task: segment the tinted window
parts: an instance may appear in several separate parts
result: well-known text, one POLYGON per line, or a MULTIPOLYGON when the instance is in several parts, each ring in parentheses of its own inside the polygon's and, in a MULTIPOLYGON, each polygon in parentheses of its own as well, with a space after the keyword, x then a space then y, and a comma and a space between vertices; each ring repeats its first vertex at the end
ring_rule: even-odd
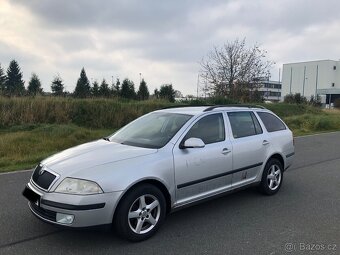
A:
POLYGON ((239 138, 243 137, 250 136, 262 133, 262 129, 258 121, 252 112, 229 112, 228 115, 230 122, 234 138, 239 138))
POLYGON ((272 114, 265 112, 260 112, 256 113, 258 114, 262 121, 268 132, 272 132, 281 130, 285 130, 286 128, 283 122, 275 116, 272 114))
POLYGON ((204 117, 195 123, 186 135, 184 139, 185 140, 193 137, 202 139, 205 144, 208 144, 223 141, 225 140, 225 130, 222 113, 218 114, 214 114, 204 117))

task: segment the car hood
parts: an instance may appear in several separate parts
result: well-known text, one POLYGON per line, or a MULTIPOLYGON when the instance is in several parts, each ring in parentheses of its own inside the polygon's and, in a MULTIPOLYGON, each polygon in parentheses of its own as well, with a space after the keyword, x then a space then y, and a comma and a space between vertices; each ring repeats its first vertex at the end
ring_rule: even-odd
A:
POLYGON ((137 147, 129 146, 103 140, 97 140, 97 141, 86 143, 63 151, 59 153, 55 154, 41 162, 44 165, 55 172, 61 175, 67 175, 69 176, 76 172, 86 169, 92 168, 100 165, 107 164, 155 153, 157 152, 157 149, 152 149, 137 147))

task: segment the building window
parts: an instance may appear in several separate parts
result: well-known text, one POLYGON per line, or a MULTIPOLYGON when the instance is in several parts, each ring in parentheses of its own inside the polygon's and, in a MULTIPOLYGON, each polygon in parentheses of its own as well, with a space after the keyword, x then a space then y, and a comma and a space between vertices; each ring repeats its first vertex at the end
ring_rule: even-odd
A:
POLYGON ((332 87, 336 86, 335 85, 335 83, 332 83, 332 87))
POLYGON ((333 70, 336 70, 336 66, 333 66, 333 70))

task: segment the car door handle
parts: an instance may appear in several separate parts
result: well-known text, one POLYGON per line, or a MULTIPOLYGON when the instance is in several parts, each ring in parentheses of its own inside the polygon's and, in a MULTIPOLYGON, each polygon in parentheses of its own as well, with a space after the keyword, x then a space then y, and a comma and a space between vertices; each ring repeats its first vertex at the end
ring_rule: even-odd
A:
POLYGON ((269 141, 265 140, 263 140, 263 145, 268 145, 269 143, 269 141))
POLYGON ((222 150, 222 154, 226 155, 231 152, 231 150, 227 148, 225 148, 222 150))

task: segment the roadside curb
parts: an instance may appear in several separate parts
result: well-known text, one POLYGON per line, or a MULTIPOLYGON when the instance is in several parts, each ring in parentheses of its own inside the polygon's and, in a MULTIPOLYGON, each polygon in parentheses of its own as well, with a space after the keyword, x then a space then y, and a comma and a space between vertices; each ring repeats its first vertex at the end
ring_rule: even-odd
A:
POLYGON ((0 177, 2 175, 6 175, 20 173, 30 172, 34 170, 32 169, 27 169, 25 170, 20 170, 14 171, 16 170, 13 171, 0 173, 0 177))
POLYGON ((313 134, 298 136, 294 136, 294 138, 301 138, 315 136, 325 135, 337 133, 340 133, 340 131, 331 131, 333 132, 328 132, 313 134))

